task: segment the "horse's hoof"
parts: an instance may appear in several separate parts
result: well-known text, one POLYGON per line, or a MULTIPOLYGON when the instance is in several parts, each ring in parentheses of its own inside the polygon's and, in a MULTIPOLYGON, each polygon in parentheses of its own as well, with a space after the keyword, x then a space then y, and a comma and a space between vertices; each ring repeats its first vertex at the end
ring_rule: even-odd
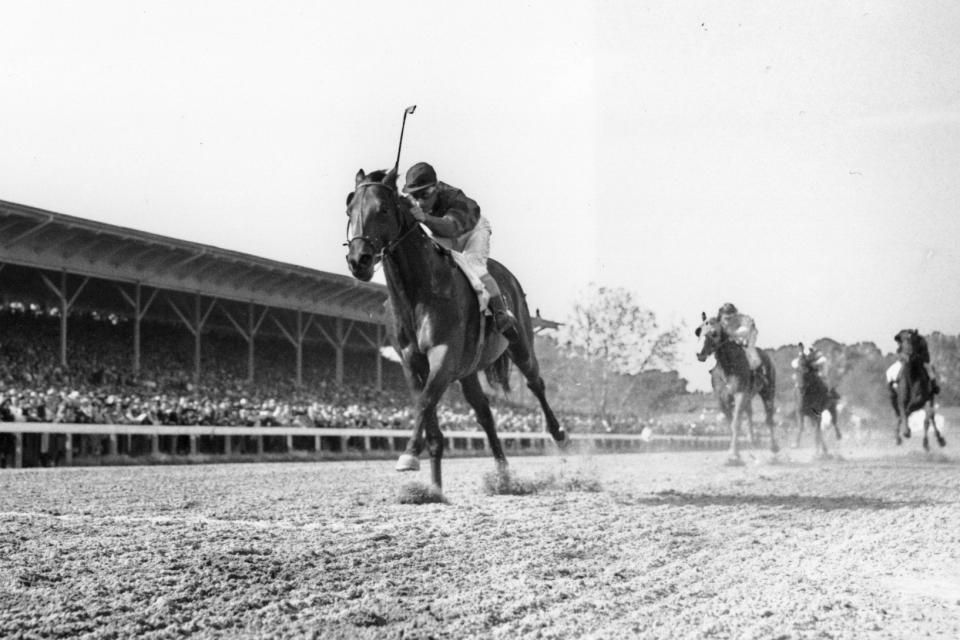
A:
POLYGON ((775 443, 774 442, 771 446, 771 452, 775 454, 779 452, 780 451, 780 447, 775 443))
POLYGON ((923 447, 925 451, 929 452, 930 448, 928 438, 924 438, 923 443, 923 447))
POLYGON ((401 455, 398 459, 395 469, 400 472, 407 471, 418 471, 420 468, 420 463, 418 457, 406 453, 401 455))
POLYGON ((909 439, 911 436, 911 431, 909 427, 908 427, 904 430, 903 434, 903 438, 909 439))
POLYGON ((899 434, 896 437, 896 445, 900 446, 901 444, 902 446, 902 439, 899 434))
POLYGON ((938 436, 938 443, 941 448, 946 446, 946 440, 942 436, 938 436))

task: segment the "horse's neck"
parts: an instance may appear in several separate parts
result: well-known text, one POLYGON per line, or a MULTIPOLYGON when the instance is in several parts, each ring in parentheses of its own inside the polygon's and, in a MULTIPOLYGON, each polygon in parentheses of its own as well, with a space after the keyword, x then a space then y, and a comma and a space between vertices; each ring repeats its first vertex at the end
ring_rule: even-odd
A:
POLYGON ((742 350, 739 346, 732 342, 724 341, 717 346, 716 353, 716 357, 718 364, 723 372, 727 376, 734 375, 740 373, 738 370, 736 360, 742 350))
POLYGON ((420 228, 410 230, 410 235, 403 240, 384 261, 386 282, 391 303, 403 323, 414 331, 414 309, 419 305, 430 304, 438 298, 437 288, 450 271, 443 258, 437 251, 432 241, 420 228))

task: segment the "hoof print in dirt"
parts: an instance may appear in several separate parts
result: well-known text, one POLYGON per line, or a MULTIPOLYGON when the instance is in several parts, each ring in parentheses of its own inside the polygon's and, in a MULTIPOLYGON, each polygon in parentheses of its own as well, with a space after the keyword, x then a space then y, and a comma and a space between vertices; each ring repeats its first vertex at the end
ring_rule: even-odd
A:
POLYGON ((421 504, 446 503, 447 501, 441 490, 431 485, 424 484, 419 482, 410 482, 402 485, 398 493, 397 499, 400 504, 421 504))

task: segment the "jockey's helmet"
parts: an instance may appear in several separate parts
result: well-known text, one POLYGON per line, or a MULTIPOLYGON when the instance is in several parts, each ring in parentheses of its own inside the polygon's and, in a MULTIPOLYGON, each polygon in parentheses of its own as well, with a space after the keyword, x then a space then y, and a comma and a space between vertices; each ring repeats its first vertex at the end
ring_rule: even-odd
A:
POLYGON ((738 310, 736 306, 732 303, 729 302, 722 305, 719 310, 718 316, 737 314, 738 310))
POLYGON ((430 164, 423 162, 419 162, 410 167, 406 173, 405 184, 402 190, 405 193, 412 194, 437 185, 437 175, 434 169, 430 164))

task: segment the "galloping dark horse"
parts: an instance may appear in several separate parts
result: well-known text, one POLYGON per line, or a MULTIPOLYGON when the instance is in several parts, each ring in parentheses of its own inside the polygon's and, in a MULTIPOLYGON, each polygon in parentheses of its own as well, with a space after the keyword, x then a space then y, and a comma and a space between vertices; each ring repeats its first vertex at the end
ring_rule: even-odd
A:
POLYGON ((805 354, 804 345, 800 342, 797 363, 797 387, 798 403, 797 407, 798 429, 796 444, 799 445, 806 418, 812 419, 817 453, 824 456, 829 455, 821 431, 821 419, 825 411, 830 415, 837 441, 842 438, 838 425, 838 413, 837 404, 840 397, 836 390, 827 385, 816 368, 815 361, 820 355, 813 350, 805 354))
POLYGON ((567 438, 548 404, 533 347, 533 330, 523 291, 515 277, 504 267, 492 259, 488 263, 490 273, 497 280, 518 322, 519 340, 511 343, 493 330, 480 311, 477 295, 463 273, 456 267, 447 250, 438 246, 424 231, 412 215, 407 200, 398 196, 395 172, 375 171, 368 175, 362 169, 357 173, 355 189, 347 198, 348 230, 348 266, 355 277, 366 282, 372 277, 376 263, 382 261, 388 289, 388 334, 402 361, 405 377, 415 400, 416 423, 404 454, 399 458, 397 470, 416 470, 425 439, 430 456, 433 485, 440 489, 443 440, 435 409, 448 385, 459 380, 464 395, 487 436, 493 456, 501 469, 507 465, 488 402, 477 375, 484 370, 489 381, 508 389, 510 360, 517 365, 544 411, 547 430, 558 444, 567 438))
POLYGON ((929 450, 928 431, 933 426, 938 443, 942 448, 946 442, 935 421, 935 398, 939 391, 939 385, 928 373, 926 365, 931 361, 927 342, 917 329, 913 330, 902 330, 893 337, 898 344, 899 359, 902 365, 897 379, 889 383, 891 402, 897 415, 896 440, 898 445, 902 443, 901 436, 909 438, 911 434, 908 419, 914 411, 925 409, 923 446, 925 450, 929 450))
POLYGON ((775 372, 769 354, 759 351, 765 375, 752 373, 744 348, 729 339, 716 318, 709 318, 703 312, 701 325, 694 332, 703 342, 697 357, 703 363, 711 354, 715 356, 717 364, 711 372, 714 392, 731 430, 730 462, 736 463, 739 459, 738 433, 741 416, 746 413, 752 433, 752 397, 758 393, 763 401, 771 442, 771 451, 775 453, 779 451, 774 431, 775 372))

